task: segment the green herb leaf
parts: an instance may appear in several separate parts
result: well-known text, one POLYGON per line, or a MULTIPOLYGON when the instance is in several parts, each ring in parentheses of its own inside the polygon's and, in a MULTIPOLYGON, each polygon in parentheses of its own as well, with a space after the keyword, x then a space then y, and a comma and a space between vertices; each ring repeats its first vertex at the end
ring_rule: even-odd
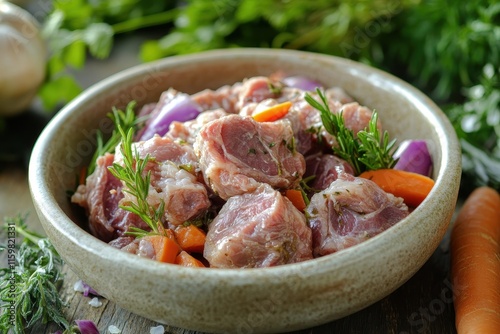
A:
POLYGON ((93 23, 86 28, 83 32, 82 36, 89 48, 90 53, 97 58, 103 59, 108 57, 112 47, 114 34, 113 29, 109 24, 103 23, 93 23))

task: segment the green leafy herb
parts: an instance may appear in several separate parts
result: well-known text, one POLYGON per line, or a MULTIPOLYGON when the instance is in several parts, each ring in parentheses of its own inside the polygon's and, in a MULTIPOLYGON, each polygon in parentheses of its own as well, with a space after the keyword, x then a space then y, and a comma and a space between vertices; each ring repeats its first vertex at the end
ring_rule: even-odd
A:
POLYGON ((161 202, 158 208, 154 208, 147 200, 150 184, 151 171, 148 171, 144 177, 144 173, 147 163, 155 161, 148 155, 142 159, 137 151, 133 152, 132 145, 134 131, 131 127, 127 133, 119 126, 118 130, 121 135, 121 143, 120 147, 123 155, 123 166, 115 162, 109 169, 111 173, 125 184, 123 191, 128 193, 136 198, 136 202, 132 201, 125 205, 119 206, 123 209, 136 214, 150 227, 151 232, 145 231, 136 227, 131 227, 127 234, 139 237, 152 233, 157 234, 164 234, 164 228, 161 219, 164 213, 164 201, 161 202))
POLYGON ((374 111, 369 123, 368 129, 362 130, 355 135, 353 131, 347 128, 345 124, 342 111, 338 113, 334 113, 330 110, 327 99, 321 90, 317 89, 316 91, 321 101, 321 103, 307 93, 305 99, 309 104, 320 112, 321 119, 325 130, 336 138, 338 146, 332 147, 334 153, 351 164, 357 175, 366 170, 372 170, 384 168, 391 168, 395 162, 392 157, 396 140, 390 141, 387 131, 381 136, 377 126, 378 120, 378 113, 374 111))
POLYGON ((112 50, 114 39, 116 35, 138 30, 146 27, 163 25, 175 19, 177 11, 176 1, 135 0, 97 1, 71 0, 73 1, 53 1, 51 10, 43 20, 42 34, 48 43, 50 54, 47 69, 47 78, 39 93, 44 107, 48 110, 52 110, 60 103, 64 103, 72 99, 81 92, 82 88, 72 74, 76 70, 82 69, 88 56, 100 59, 107 58, 112 50))
POLYGON ((389 68, 389 70, 398 73, 430 95, 437 101, 445 102, 450 98, 459 98, 462 87, 469 87, 479 82, 482 67, 487 63, 500 64, 500 6, 497 1, 489 0, 481 0, 464 2, 459 5, 453 0, 422 0, 420 5, 408 7, 397 15, 388 26, 389 33, 381 33, 371 45, 379 47, 379 51, 382 55, 379 62, 375 60, 376 66, 389 68))
POLYGON ((97 147, 89 165, 87 173, 89 176, 95 170, 97 157, 104 155, 106 152, 110 153, 114 153, 116 146, 119 144, 122 137, 118 129, 121 128, 126 134, 131 128, 135 128, 143 119, 137 118, 134 110, 136 105, 136 101, 130 101, 126 107, 125 111, 113 107, 111 113, 108 113, 108 117, 112 120, 115 126, 110 137, 106 143, 104 143, 102 131, 97 131, 97 147))
POLYGON ((69 325, 62 312, 64 304, 58 293, 58 285, 62 280, 61 270, 63 262, 49 240, 29 230, 26 225, 25 216, 5 217, 4 227, 9 231, 13 230, 24 238, 19 247, 11 248, 10 244, 5 248, 8 252, 8 258, 15 253, 15 265, 9 261, 9 267, 0 269, 0 297, 1 301, 0 310, 0 332, 7 333, 10 328, 17 334, 21 334, 38 322, 47 323, 53 321, 67 329, 69 325), (15 315, 14 319, 10 318, 13 313, 15 315))
POLYGON ((453 125, 461 142, 462 150, 462 165, 463 173, 469 177, 463 178, 464 186, 471 188, 483 185, 488 185, 496 188, 500 187, 500 67, 495 68, 492 64, 488 64, 483 69, 480 83, 465 90, 466 103, 450 106, 444 109, 453 125))
POLYGON ((353 58, 359 58, 370 49, 366 47, 371 41, 371 24, 385 28, 386 23, 404 8, 414 5, 418 0, 380 0, 361 3, 355 0, 302 0, 286 1, 264 0, 217 0, 213 1, 199 0, 178 1, 134 0, 96 1, 73 0, 69 1, 54 1, 52 9, 43 20, 43 33, 50 50, 47 79, 40 91, 40 96, 45 107, 51 111, 59 103, 68 102, 82 90, 71 73, 82 68, 89 56, 99 59, 107 58, 118 35, 137 31, 150 27, 161 27, 150 34, 151 38, 140 46, 140 57, 142 61, 149 61, 172 55, 192 53, 210 49, 234 47, 269 47, 307 50, 353 58))

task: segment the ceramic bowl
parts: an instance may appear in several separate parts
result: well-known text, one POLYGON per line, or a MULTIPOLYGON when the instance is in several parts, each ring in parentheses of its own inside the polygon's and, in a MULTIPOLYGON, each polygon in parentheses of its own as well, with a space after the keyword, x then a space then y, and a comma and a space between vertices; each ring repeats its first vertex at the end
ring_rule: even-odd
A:
POLYGON ((46 127, 34 147, 29 170, 29 182, 36 210, 48 236, 66 262, 79 277, 116 304, 132 312, 161 323, 199 331, 237 333, 284 332, 315 326, 349 315, 387 296, 417 272, 435 250, 445 234, 455 208, 461 171, 460 147, 453 129, 442 111, 428 98, 418 90, 391 75, 356 62, 330 56, 289 50, 251 49, 227 49, 165 59, 131 68, 110 77, 91 87, 61 110, 46 127), (252 76, 269 74, 282 70, 289 75, 305 75, 318 80, 328 86, 340 86, 361 103, 378 111, 386 129, 397 139, 425 139, 429 141, 434 165, 435 186, 424 202, 406 218, 384 232, 358 245, 321 258, 299 263, 261 269, 210 269, 181 267, 148 260, 117 250, 86 232, 84 219, 70 203, 66 192, 75 189, 76 174, 87 164, 94 150, 96 128, 108 134, 112 127, 105 116, 113 106, 123 107, 132 99, 140 105, 157 101, 160 93, 170 87, 189 93, 233 83, 252 76))

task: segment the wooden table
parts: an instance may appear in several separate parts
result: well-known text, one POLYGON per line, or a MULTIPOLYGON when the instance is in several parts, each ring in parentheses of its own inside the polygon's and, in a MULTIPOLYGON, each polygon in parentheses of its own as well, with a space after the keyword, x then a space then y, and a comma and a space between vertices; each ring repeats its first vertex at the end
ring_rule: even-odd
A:
MULTIPOLYGON (((455 333, 452 294, 449 273, 448 235, 446 236, 440 246, 422 268, 409 281, 386 298, 355 314, 328 324, 297 332, 298 333, 392 333, 396 334, 417 333, 433 333, 440 334, 455 333)), ((35 109, 8 122, 8 138, 0 139, 0 157, 11 152, 13 163, 0 162, 0 218, 17 215, 19 213, 29 213, 28 222, 31 229, 44 233, 37 219, 29 191, 27 176, 27 162, 32 144, 48 117, 35 109)), ((60 293, 67 305, 64 311, 68 320, 83 319, 93 320, 97 325, 101 333, 108 333, 108 327, 115 324, 123 334, 149 333, 150 327, 159 325, 151 321, 135 315, 117 306, 112 302, 102 299, 102 306, 95 308, 88 304, 90 299, 73 290, 74 283, 79 279, 69 268, 63 268, 66 275, 60 293)), ((85 70, 76 74, 81 84, 86 87, 113 73, 138 63, 135 54, 128 51, 137 49, 144 36, 130 36, 125 40, 117 41, 113 53, 107 62, 88 61, 85 70)), ((53 333, 60 328, 53 324, 45 325, 40 324, 31 329, 28 333, 37 334, 53 333)), ((166 333, 194 333, 196 332, 165 326, 166 333)), ((2 267, 6 266, 5 258, 1 257, 2 267)))
MULTIPOLYGON (((452 294, 449 273, 448 235, 446 236, 440 246, 420 270, 407 282, 389 296, 359 312, 345 318, 320 326, 296 332, 313 334, 328 333, 392 333, 396 334, 417 333, 433 333, 440 334, 455 333, 452 294)), ((109 325, 114 325, 121 329, 123 334, 149 333, 150 327, 157 326, 157 323, 135 315, 117 306, 112 302, 102 299, 102 306, 96 308, 89 305, 90 298, 74 291, 73 287, 78 278, 69 268, 64 267, 65 279, 60 294, 68 306, 63 310, 68 320, 83 319, 94 320, 102 334, 107 333, 109 325)), ((19 213, 29 213, 28 222, 31 229, 44 233, 36 217, 29 190, 25 164, 20 163, 7 163, 0 168, 0 217, 13 216, 19 213)), ((27 332, 33 334, 46 334, 53 333, 60 328, 53 324, 45 325, 39 324, 27 332)), ((186 334, 195 332, 164 325, 166 333, 182 333, 186 334)), ((7 266, 3 257, 1 267, 7 266)))

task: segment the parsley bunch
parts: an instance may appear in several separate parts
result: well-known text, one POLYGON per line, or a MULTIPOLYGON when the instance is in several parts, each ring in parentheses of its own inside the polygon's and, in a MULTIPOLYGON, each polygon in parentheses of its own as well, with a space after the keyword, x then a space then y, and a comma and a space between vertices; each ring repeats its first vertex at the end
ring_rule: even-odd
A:
POLYGON ((218 48, 241 47, 263 47, 297 49, 338 55, 358 59, 368 52, 372 37, 371 27, 385 28, 390 19, 406 8, 415 4, 419 0, 377 0, 360 2, 356 0, 278 0, 194 0, 180 1, 132 0, 98 1, 73 0, 69 1, 54 1, 50 12, 43 19, 43 33, 49 43, 50 55, 48 66, 48 77, 39 94, 46 109, 51 110, 59 103, 68 102, 82 90, 71 73, 83 68, 89 55, 98 59, 107 58, 112 50, 114 41, 117 36, 151 27, 156 29, 148 31, 151 39, 141 45, 139 53, 141 61, 149 61, 172 55, 185 54, 218 48))
POLYGON ((483 69, 480 83, 465 90, 466 103, 448 106, 445 110, 453 125, 460 140, 462 149, 462 168, 464 174, 473 177, 463 178, 464 186, 471 188, 483 185, 488 185, 498 189, 500 185, 500 67, 488 64, 483 69))
POLYGON ((419 5, 408 7, 396 16, 387 27, 390 32, 379 34, 371 46, 378 46, 377 51, 381 53, 379 59, 372 58, 376 66, 386 68, 391 72, 396 73, 421 89, 439 103, 460 99, 462 88, 477 84, 480 80, 483 66, 488 63, 500 64, 500 6, 496 0, 482 0, 459 2, 452 0, 422 0, 419 5))

